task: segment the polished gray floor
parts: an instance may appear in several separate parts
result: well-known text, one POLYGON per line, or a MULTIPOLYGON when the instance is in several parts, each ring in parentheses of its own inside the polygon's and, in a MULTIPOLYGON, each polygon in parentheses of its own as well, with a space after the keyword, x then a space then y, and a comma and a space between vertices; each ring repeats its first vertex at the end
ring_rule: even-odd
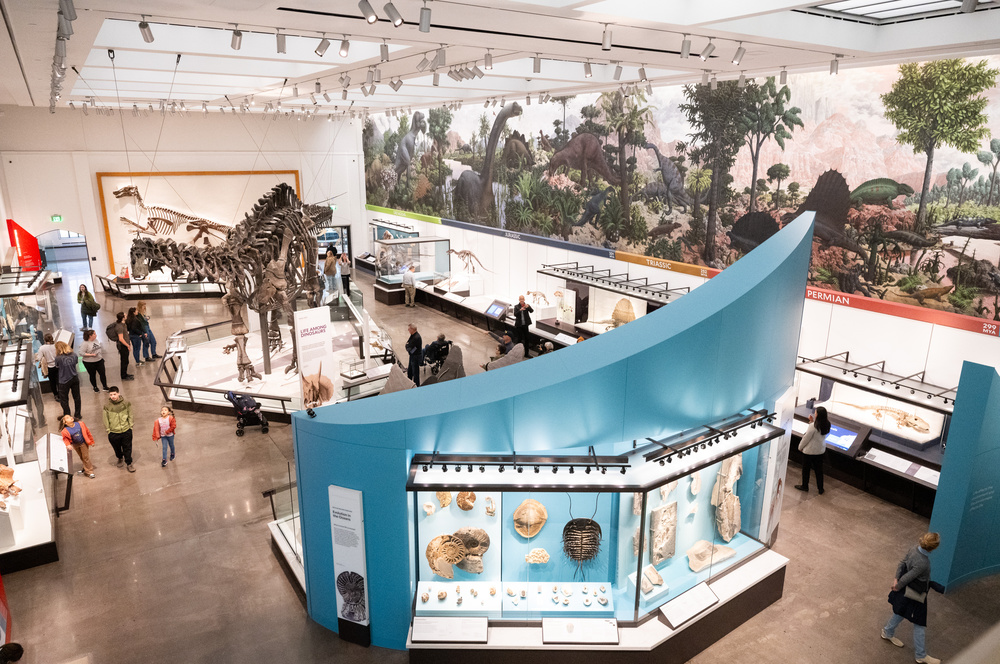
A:
MULTIPOLYGON (((164 400, 152 383, 155 364, 135 368, 137 379, 122 386, 136 410, 134 475, 118 468, 99 419, 103 397, 84 384, 84 417, 95 428, 97 479, 76 479, 71 510, 56 521, 60 562, 4 576, 15 639, 27 647, 27 663, 279 662, 404 662, 407 654, 346 644, 308 618, 302 602, 271 548, 266 522, 272 517, 262 491, 284 483, 291 451, 289 426, 276 423, 267 436, 251 429, 242 439, 235 436, 233 418, 178 412, 177 459, 161 469, 159 448, 151 439, 152 422, 164 400)), ((885 598, 898 560, 927 526, 927 520, 834 481, 829 481, 825 496, 787 492, 776 551, 790 558, 783 598, 693 660, 699 664, 741 662, 825 662, 876 663, 913 661, 908 625, 897 632, 908 646, 898 650, 880 639, 877 632, 890 613, 885 598)), ((947 661, 1000 617, 1000 578, 977 581, 946 596, 933 595, 928 633, 929 652, 947 661)), ((416 320, 427 343, 440 331, 465 347, 467 371, 476 372, 494 343, 484 332, 425 308, 383 307, 372 302, 370 283, 361 283, 369 307, 402 346, 407 321, 416 320)), ((224 312, 218 300, 150 301, 153 325, 161 341, 173 330, 223 320, 224 312)), ((65 282, 59 289, 64 325, 79 325, 78 307, 69 300, 83 277, 65 265, 65 282)), ((101 295, 100 331, 116 312, 134 304, 101 295)), ((45 409, 51 423, 58 414, 57 405, 47 396, 45 409)), ((117 358, 109 358, 109 374, 117 376, 117 358)))

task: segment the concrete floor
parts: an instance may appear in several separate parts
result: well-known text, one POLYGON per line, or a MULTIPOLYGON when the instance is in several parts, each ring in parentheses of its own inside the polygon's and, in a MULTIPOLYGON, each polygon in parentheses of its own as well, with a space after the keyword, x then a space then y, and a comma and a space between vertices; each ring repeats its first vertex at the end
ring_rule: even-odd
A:
MULTIPOLYGON (((48 664, 158 662, 377 662, 387 664, 407 661, 406 653, 347 645, 308 618, 302 600, 272 550, 266 522, 271 519, 269 504, 260 492, 284 483, 292 456, 289 425, 273 424, 267 436, 253 430, 237 439, 233 418, 179 412, 176 461, 160 469, 158 444, 151 440, 152 423, 163 401, 152 381, 155 364, 136 368, 136 380, 122 385, 136 412, 134 475, 118 467, 99 420, 104 393, 94 394, 84 382, 84 419, 95 429, 97 479, 76 478, 71 509, 56 521, 60 562, 4 576, 11 611, 13 638, 27 648, 24 662, 48 664)), ((879 639, 878 630, 890 613, 886 597, 897 562, 927 526, 927 520, 830 479, 825 496, 787 492, 776 550, 789 558, 784 598, 692 660, 700 664, 740 662, 826 662, 877 663, 913 661, 909 626, 897 632, 908 646, 900 650, 879 639)), ((1000 617, 1000 577, 975 582, 946 596, 932 596, 928 639, 929 653, 947 660, 985 631, 1000 617)), ((468 372, 475 372, 495 343, 483 331, 422 307, 408 309, 375 304, 370 279, 362 285, 369 308, 401 347, 407 321, 416 320, 427 344, 439 330, 464 347, 468 372)), ((161 341, 173 330, 224 320, 224 310, 217 299, 150 301, 154 329, 161 341)), ((64 264, 65 278, 59 292, 65 324, 80 324, 74 293, 87 274, 73 273, 76 266, 64 264)), ((96 327, 101 332, 117 311, 135 304, 99 294, 103 306, 96 327)), ((46 415, 54 423, 59 407, 47 396, 46 415)), ((117 376, 117 358, 108 358, 109 376, 117 376)))

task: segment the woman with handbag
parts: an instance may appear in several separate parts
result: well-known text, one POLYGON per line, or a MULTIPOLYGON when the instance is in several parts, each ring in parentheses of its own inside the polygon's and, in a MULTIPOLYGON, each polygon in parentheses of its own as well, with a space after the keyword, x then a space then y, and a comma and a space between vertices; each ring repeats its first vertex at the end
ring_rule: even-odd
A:
POLYGON ((888 599, 893 608, 893 614, 881 631, 881 638, 898 647, 903 647, 904 643, 894 636, 896 628, 905 619, 912 623, 915 654, 915 661, 920 664, 940 664, 940 660, 926 654, 925 632, 927 613, 927 595, 930 589, 940 592, 945 591, 941 585, 931 580, 931 567, 928 554, 940 545, 940 534, 928 532, 921 537, 917 546, 910 549, 898 566, 888 599))

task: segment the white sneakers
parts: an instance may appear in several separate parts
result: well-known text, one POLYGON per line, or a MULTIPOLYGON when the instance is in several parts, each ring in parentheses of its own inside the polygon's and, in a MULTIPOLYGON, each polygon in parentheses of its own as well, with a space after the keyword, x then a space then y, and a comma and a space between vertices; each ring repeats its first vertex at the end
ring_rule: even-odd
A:
POLYGON ((894 636, 891 637, 887 635, 884 629, 881 632, 881 638, 890 642, 895 646, 899 647, 903 647, 905 643, 898 638, 894 636))

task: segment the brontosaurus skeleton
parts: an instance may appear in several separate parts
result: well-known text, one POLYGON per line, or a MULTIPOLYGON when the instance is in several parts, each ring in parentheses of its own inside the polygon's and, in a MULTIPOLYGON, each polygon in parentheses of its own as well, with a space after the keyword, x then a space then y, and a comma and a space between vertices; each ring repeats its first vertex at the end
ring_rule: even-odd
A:
MULTIPOLYGON (((261 198, 244 220, 229 230, 224 245, 201 247, 169 240, 140 238, 133 242, 130 256, 134 275, 140 278, 151 271, 168 267, 176 280, 184 273, 188 281, 223 282, 228 290, 224 302, 230 312, 238 355, 237 365, 241 382, 258 376, 246 352, 248 327, 242 316, 243 306, 264 315, 268 322, 268 346, 280 337, 277 314, 283 310, 293 325, 293 304, 300 294, 305 294, 310 307, 318 306, 322 290, 316 268, 318 251, 315 229, 316 219, 311 213, 316 206, 303 206, 290 186, 282 182, 261 198)), ((295 353, 286 373, 296 369, 295 353)), ((295 348, 294 330, 292 340, 295 348)))
POLYGON ((231 227, 199 217, 193 216, 161 206, 146 206, 136 186, 128 185, 113 192, 114 196, 119 199, 132 197, 136 199, 139 210, 139 220, 133 221, 123 216, 119 217, 122 222, 135 228, 138 237, 142 232, 162 235, 175 234, 182 225, 189 232, 197 230, 197 235, 193 238, 192 243, 197 243, 204 235, 206 245, 210 236, 221 240, 231 227), (140 224, 145 214, 146 226, 140 224))

